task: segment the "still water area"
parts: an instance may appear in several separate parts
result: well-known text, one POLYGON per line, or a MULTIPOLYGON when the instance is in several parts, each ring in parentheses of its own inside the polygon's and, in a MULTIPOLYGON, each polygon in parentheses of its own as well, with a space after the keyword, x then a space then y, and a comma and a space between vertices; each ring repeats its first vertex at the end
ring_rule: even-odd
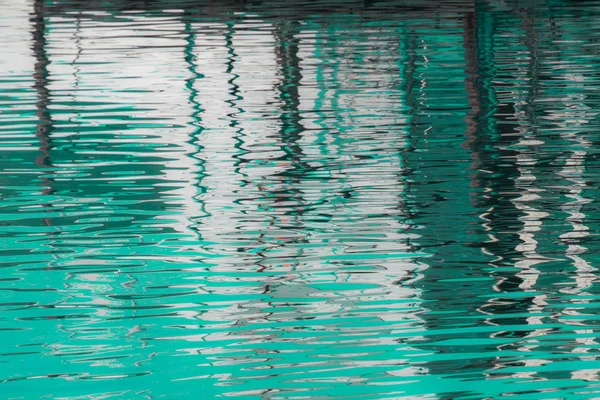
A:
POLYGON ((238 1, 0 0, 0 398, 5 399, 372 399, 600 399, 600 270, 600 146, 600 1, 518 0, 463 1, 293 0, 238 1))

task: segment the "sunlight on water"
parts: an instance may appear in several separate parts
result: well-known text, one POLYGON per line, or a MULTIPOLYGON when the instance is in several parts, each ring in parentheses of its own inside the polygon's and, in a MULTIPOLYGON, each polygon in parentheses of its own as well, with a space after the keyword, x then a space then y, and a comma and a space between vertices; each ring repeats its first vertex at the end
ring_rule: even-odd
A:
POLYGON ((159 0, 155 1, 0 0, 0 332, 0 398, 58 398, 62 399, 255 398, 475 399, 511 396, 516 399, 600 399, 600 344, 596 338, 598 236, 595 230, 600 154, 593 139, 598 130, 600 2, 532 1, 431 2, 362 0, 256 1, 159 0))

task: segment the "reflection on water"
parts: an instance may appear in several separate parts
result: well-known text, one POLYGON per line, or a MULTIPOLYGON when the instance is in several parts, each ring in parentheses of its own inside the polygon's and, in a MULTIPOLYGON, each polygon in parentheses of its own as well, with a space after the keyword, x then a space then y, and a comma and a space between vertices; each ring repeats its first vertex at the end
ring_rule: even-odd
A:
POLYGON ((351 1, 156 1, 0 0, 0 199, 0 331, 0 386, 3 398, 126 399, 161 398, 465 398, 600 398, 600 344, 597 340, 596 196, 600 178, 595 169, 600 159, 594 137, 598 128, 599 2, 534 1, 442 2, 351 1))

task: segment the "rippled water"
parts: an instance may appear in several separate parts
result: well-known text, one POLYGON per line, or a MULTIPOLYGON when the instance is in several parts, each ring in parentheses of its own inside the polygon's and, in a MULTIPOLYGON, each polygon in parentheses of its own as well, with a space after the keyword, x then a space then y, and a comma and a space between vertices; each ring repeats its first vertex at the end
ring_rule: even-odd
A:
POLYGON ((600 1, 326 1, 154 1, 0 0, 0 398, 31 399, 259 398, 476 399, 509 396, 518 399, 600 399, 598 260, 600 245, 597 232, 600 149, 595 145, 600 127, 600 1))

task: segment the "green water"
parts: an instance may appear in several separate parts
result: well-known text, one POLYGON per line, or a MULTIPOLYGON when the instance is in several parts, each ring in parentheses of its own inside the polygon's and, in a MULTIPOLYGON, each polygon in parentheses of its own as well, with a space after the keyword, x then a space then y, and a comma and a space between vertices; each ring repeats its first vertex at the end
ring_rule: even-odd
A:
POLYGON ((0 399, 208 399, 226 397, 245 399, 496 399, 600 399, 598 259, 600 252, 598 229, 600 66, 600 1, 295 1, 150 1, 0 0, 0 343, 0 399))

